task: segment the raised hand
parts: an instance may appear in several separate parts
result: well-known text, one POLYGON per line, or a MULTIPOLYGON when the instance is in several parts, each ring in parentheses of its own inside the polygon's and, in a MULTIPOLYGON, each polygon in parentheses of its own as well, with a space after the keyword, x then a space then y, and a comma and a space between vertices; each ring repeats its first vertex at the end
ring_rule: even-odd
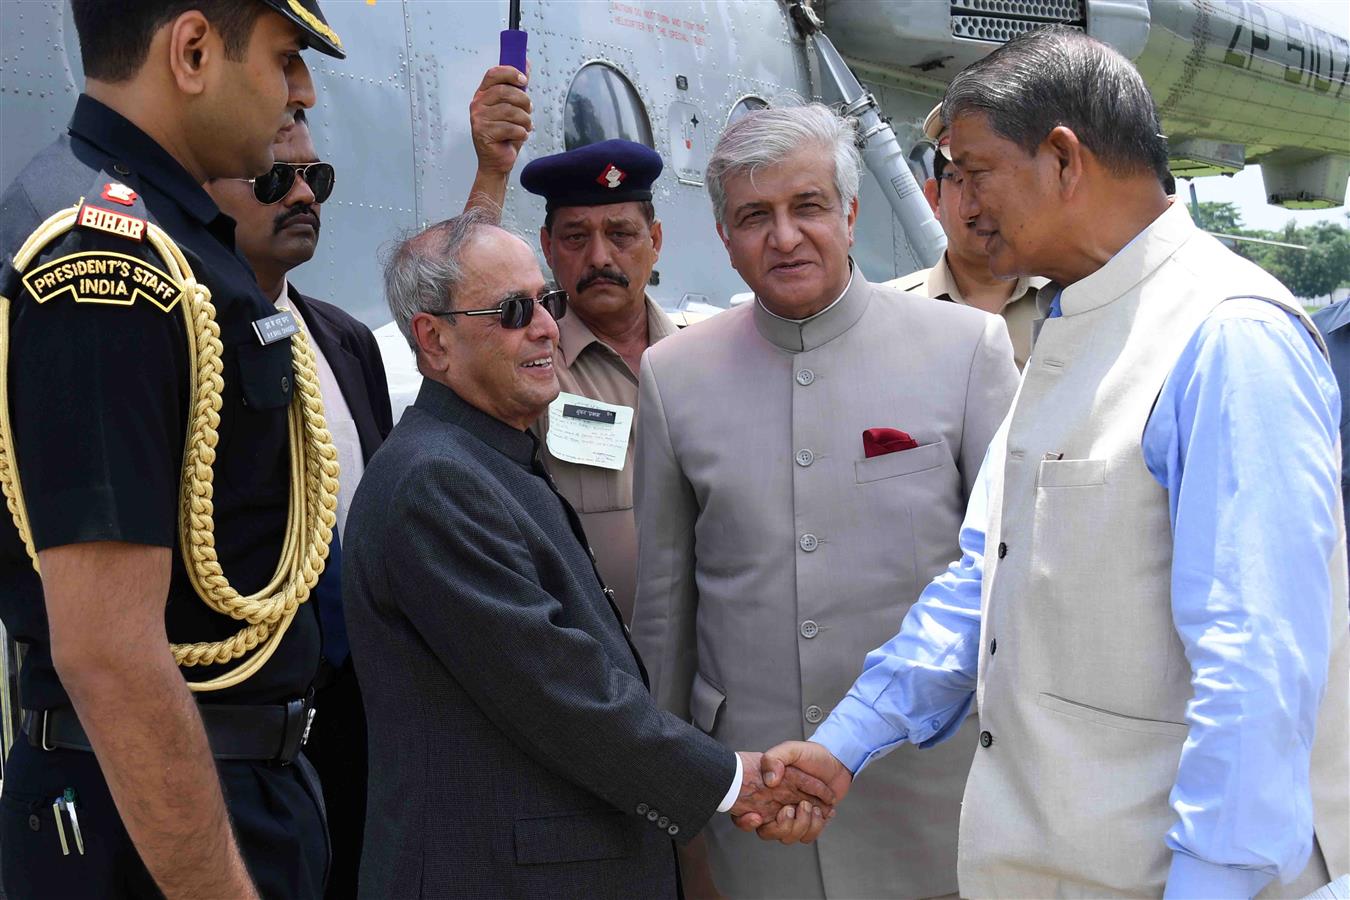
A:
POLYGON ((496 66, 487 70, 469 106, 471 135, 480 171, 503 177, 509 175, 516 161, 519 150, 532 129, 532 103, 524 88, 526 76, 510 66, 496 66))
MULTIPOLYGON (((837 803, 843 800, 851 785, 852 773, 822 745, 810 742, 790 741, 778 745, 761 755, 761 772, 764 783, 770 787, 803 778, 811 778, 824 784, 837 803)), ((807 824, 803 822, 801 814, 790 809, 782 809, 772 819, 752 811, 738 815, 733 806, 733 818, 738 828, 746 831, 755 830, 763 840, 775 840, 785 843, 811 843, 823 829, 827 819, 833 816, 833 811, 807 824)))

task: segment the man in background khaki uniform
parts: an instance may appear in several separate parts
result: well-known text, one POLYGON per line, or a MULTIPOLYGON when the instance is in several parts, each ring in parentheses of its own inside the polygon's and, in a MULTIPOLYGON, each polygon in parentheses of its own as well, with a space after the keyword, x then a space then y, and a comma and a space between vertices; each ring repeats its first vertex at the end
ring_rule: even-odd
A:
POLYGON ((959 215, 963 184, 949 160, 949 136, 941 120, 939 103, 929 114, 924 123, 924 134, 935 144, 934 175, 924 184, 924 193, 948 239, 947 249, 936 265, 888 282, 888 286, 985 310, 1002 316, 1008 328, 1018 369, 1023 369, 1031 351, 1033 322, 1040 317, 1036 304, 1037 291, 1047 283, 1045 278, 1023 276, 1014 280, 1000 279, 990 272, 984 239, 976 235, 973 224, 959 215))
MULTIPOLYGON (((646 348, 676 331, 676 324, 645 291, 661 247, 662 231, 651 201, 651 186, 663 168, 659 154, 644 145, 622 140, 610 140, 534 160, 521 171, 521 186, 546 198, 546 216, 540 231, 540 247, 559 287, 569 293, 569 313, 560 323, 555 363, 562 393, 552 406, 554 415, 577 427, 584 415, 587 435, 612 447, 614 452, 567 443, 561 434, 550 435, 550 414, 541 417, 536 429, 545 447, 543 459, 559 490, 580 515, 604 583, 611 589, 625 625, 632 620, 637 551, 633 509, 633 420, 638 398, 637 366, 646 348), (576 397, 600 402, 579 407, 576 397)), ((531 127, 531 103, 523 88, 526 77, 510 66, 489 68, 470 106, 471 129, 479 166, 467 206, 484 208, 499 216, 509 176, 531 127)))

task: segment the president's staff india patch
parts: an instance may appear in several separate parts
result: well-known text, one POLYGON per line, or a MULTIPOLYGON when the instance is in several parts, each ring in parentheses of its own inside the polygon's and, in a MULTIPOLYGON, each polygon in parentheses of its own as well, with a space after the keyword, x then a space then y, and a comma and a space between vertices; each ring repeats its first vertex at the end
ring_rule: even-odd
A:
POLYGON ((69 294, 75 302, 129 306, 141 298, 165 312, 171 311, 181 299, 183 291, 179 283, 161 270, 136 257, 109 251, 84 251, 61 257, 36 268, 23 276, 23 282, 29 293, 40 305, 62 294, 69 294))

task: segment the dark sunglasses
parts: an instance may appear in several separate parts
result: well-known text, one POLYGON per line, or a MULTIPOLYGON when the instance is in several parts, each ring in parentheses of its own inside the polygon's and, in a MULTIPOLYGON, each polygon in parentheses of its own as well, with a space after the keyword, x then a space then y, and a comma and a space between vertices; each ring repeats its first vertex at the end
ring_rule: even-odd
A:
POLYGON ((291 190, 297 176, 306 182, 314 195, 314 203, 322 203, 329 198, 335 186, 335 170, 331 164, 324 162, 301 164, 276 162, 267 174, 251 179, 244 179, 252 184, 256 200, 263 205, 275 204, 285 198, 291 190))
POLYGON ((476 316, 499 315, 501 327, 508 329, 517 329, 525 327, 532 321, 535 303, 539 303, 555 321, 563 318, 566 314, 568 295, 565 290, 551 290, 536 298, 524 296, 510 297, 493 307, 469 310, 456 310, 434 314, 443 317, 449 317, 457 315, 476 316))

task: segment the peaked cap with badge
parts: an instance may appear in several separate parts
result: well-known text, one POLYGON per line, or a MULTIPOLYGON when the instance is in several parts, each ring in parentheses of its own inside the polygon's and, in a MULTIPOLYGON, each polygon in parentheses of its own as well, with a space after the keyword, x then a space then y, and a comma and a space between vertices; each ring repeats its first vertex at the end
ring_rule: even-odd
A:
POLYGON ((652 199, 652 185, 663 169, 663 163, 659 153, 642 144, 622 139, 611 139, 534 160, 525 166, 520 175, 521 185, 532 193, 545 197, 547 212, 569 206, 594 206, 652 199))
POLYGON ((310 39, 310 46, 317 51, 339 59, 345 59, 346 53, 339 36, 328 24, 319 6, 318 0, 260 0, 264 5, 298 25, 310 39))

